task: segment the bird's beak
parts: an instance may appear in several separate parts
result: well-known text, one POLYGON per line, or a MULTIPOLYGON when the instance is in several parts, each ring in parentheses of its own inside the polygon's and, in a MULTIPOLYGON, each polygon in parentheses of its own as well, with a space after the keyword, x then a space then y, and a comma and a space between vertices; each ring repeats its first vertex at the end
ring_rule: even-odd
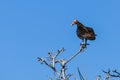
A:
POLYGON ((75 24, 73 23, 70 25, 73 26, 75 24))

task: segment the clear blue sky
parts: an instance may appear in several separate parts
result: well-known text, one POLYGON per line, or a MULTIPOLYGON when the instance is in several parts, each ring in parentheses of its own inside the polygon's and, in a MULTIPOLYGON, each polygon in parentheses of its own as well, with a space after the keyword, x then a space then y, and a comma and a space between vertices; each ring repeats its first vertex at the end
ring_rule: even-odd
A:
POLYGON ((81 71, 86 73, 88 80, 95 80, 95 77, 100 74, 104 75, 103 74, 101 70, 107 70, 108 68, 112 69, 116 69, 120 71, 120 0, 1 0, 0 3, 0 80, 47 80, 48 76, 52 75, 52 71, 47 67, 45 65, 41 65, 37 60, 37 56, 45 57, 49 51, 56 52, 58 48, 59 49, 63 47, 67 50, 61 55, 66 59, 76 52, 79 48, 79 43, 80 45, 81 40, 77 38, 76 33, 76 26, 72 27, 70 26, 71 22, 75 19, 77 19, 81 22, 87 26, 89 26, 93 27, 97 35, 97 39, 94 41, 89 41, 88 43, 90 44, 84 53, 78 55, 75 59, 70 62, 67 66, 69 68, 68 72, 73 73, 77 76, 77 71, 76 67, 80 67, 81 71))

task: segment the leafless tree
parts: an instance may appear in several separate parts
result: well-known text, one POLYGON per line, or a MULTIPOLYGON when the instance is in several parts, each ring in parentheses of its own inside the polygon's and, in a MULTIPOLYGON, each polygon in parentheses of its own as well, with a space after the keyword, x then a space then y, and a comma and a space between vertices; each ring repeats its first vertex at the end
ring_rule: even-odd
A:
MULTIPOLYGON (((62 58, 58 59, 56 58, 58 57, 60 53, 61 53, 66 49, 63 48, 57 51, 57 52, 54 56, 52 52, 48 52, 48 57, 44 58, 38 57, 38 61, 42 62, 41 63, 46 65, 53 70, 56 76, 56 80, 69 80, 72 75, 73 77, 73 74, 66 74, 66 69, 67 71, 66 67, 67 63, 68 63, 80 53, 83 52, 87 45, 88 44, 82 44, 81 43, 80 48, 74 55, 73 53, 73 57, 72 55, 69 59, 66 60, 62 58), (56 65, 57 67, 57 63, 61 64, 60 65, 59 69, 57 69, 56 65)), ((80 78, 81 80, 85 80, 84 79, 80 73, 80 70, 78 69, 79 76, 83 78, 80 78)), ((76 77, 73 79, 76 80, 76 77)))
MULTIPOLYGON (((49 80, 70 80, 71 77, 74 77, 74 80, 78 80, 74 75, 70 73, 68 75, 66 72, 67 68, 66 67, 67 63, 68 63, 73 59, 79 54, 84 51, 84 50, 87 46, 87 44, 83 43, 85 44, 81 44, 80 47, 80 49, 69 58, 66 60, 63 58, 58 58, 60 59, 57 58, 59 55, 60 54, 66 50, 63 48, 60 49, 60 51, 59 49, 55 55, 51 52, 48 52, 48 57, 44 58, 38 57, 38 61, 42 62, 41 63, 41 64, 45 64, 46 65, 51 69, 52 69, 52 70, 55 74, 55 78, 51 78, 50 76, 49 80), (58 65, 58 64, 60 64, 59 68, 58 65)), ((116 70, 114 70, 110 71, 112 70, 104 71, 103 69, 103 73, 105 73, 105 75, 104 80, 109 80, 111 78, 120 78, 120 73, 116 70)), ((87 80, 85 76, 82 75, 79 68, 77 68, 79 76, 79 80, 83 80, 87 80)), ((101 80, 101 75, 98 75, 96 78, 96 80, 101 80)))

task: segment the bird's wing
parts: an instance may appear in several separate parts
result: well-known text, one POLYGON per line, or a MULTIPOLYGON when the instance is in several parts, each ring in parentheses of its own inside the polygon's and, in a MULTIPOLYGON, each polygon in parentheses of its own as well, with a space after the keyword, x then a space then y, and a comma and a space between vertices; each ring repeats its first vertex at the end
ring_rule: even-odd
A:
POLYGON ((84 27, 85 31, 89 33, 94 33, 94 30, 90 27, 84 27))

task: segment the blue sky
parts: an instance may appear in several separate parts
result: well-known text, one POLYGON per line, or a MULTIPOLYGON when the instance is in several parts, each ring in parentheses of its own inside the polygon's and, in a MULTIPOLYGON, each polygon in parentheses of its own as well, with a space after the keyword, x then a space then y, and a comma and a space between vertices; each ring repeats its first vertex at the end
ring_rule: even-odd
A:
POLYGON ((71 28, 71 23, 74 19, 78 19, 81 22, 87 26, 93 27, 97 35, 97 39, 94 41, 89 41, 88 43, 90 44, 86 50, 82 53, 80 54, 67 65, 68 69, 68 72, 73 73, 77 76, 77 71, 76 67, 79 67, 83 73, 84 71, 87 76, 88 80, 92 80, 93 79, 95 80, 95 77, 100 74, 104 75, 101 70, 107 70, 108 68, 112 69, 116 69, 120 71, 120 43, 119 45, 120 38, 119 33, 120 35, 120 9, 119 11, 120 5, 119 6, 120 1, 118 0, 98 0, 100 1, 94 0, 1 0, 0 3, 0 59, 0 80, 47 80, 48 76, 52 75, 52 70, 51 70, 47 67, 45 65, 41 65, 38 61, 37 63, 37 57, 39 56, 43 57, 47 56, 47 52, 51 51, 55 53, 60 48, 64 47, 67 50, 60 56, 66 59, 67 59, 79 49, 79 45, 81 41, 81 40, 77 38, 76 33, 76 26, 72 27, 71 28))

